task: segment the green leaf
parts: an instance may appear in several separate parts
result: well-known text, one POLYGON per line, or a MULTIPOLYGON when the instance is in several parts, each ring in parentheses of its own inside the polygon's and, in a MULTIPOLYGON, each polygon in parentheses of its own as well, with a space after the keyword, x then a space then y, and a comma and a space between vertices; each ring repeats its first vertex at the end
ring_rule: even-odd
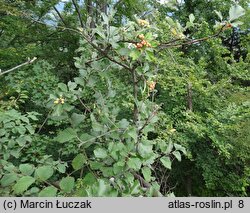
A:
POLYGON ((138 150, 139 154, 143 157, 145 157, 152 153, 152 150, 153 146, 151 145, 147 145, 140 143, 138 146, 138 150))
POLYGON ((130 193, 132 195, 138 195, 136 194, 140 193, 141 185, 140 187, 140 183, 137 179, 133 184, 131 188, 130 193))
POLYGON ((60 188, 66 193, 70 193, 73 189, 75 184, 75 181, 73 177, 65 177, 67 178, 62 178, 62 179, 59 184, 60 188))
POLYGON ((245 14, 245 10, 239 5, 235 5, 231 6, 231 7, 229 11, 229 17, 230 21, 232 21, 236 19, 237 19, 245 14))
POLYGON ((176 157, 178 161, 181 161, 181 155, 179 151, 174 151, 172 154, 176 157))
POLYGON ((74 91, 74 90, 77 86, 78 85, 74 82, 69 81, 68 84, 69 91, 74 91))
POLYGON ((190 13, 189 18, 190 23, 194 24, 193 23, 195 19, 195 16, 192 14, 191 15, 190 13))
POLYGON ((52 167, 50 166, 42 166, 38 168, 37 168, 35 172, 36 177, 41 180, 44 181, 48 179, 52 176, 54 172, 52 167))
POLYGON ((143 167, 142 169, 142 173, 144 178, 147 182, 151 181, 151 169, 147 167, 143 167))
POLYGON ((223 17, 220 11, 215 10, 214 12, 217 14, 221 21, 223 20, 223 17))
POLYGON ((20 172, 25 175, 29 175, 28 176, 32 174, 34 171, 34 166, 30 164, 20 164, 19 167, 20 172))
POLYGON ((67 92, 68 90, 67 85, 63 83, 58 83, 58 88, 60 88, 63 92, 67 92))
POLYGON ((172 165, 170 158, 165 156, 161 158, 160 159, 160 160, 164 167, 168 169, 171 169, 171 163, 172 165))
POLYGON ((72 126, 75 127, 76 127, 85 120, 85 115, 81 114, 73 113, 71 117, 72 126))
POLYGON ((84 155, 83 154, 79 154, 73 159, 72 163, 72 167, 73 165, 74 170, 78 170, 81 169, 86 162, 86 159, 84 155))
POLYGON ((141 168, 142 163, 140 159, 138 158, 129 158, 128 162, 127 163, 128 167, 131 169, 133 169, 137 171, 141 168))
POLYGON ((60 173, 65 173, 67 165, 67 163, 61 163, 57 165, 57 168, 60 173))
POLYGON ((166 151, 165 154, 170 154, 171 150, 172 152, 173 147, 173 143, 170 141, 169 143, 166 151))
POLYGON ((136 60, 140 57, 141 53, 139 50, 135 49, 131 51, 129 55, 132 59, 132 60, 136 60))
POLYGON ((176 150, 180 151, 185 155, 187 155, 187 151, 186 151, 185 147, 182 146, 178 144, 174 143, 174 146, 176 150))
POLYGON ((73 139, 77 136, 77 135, 74 129, 70 128, 68 128, 64 130, 59 132, 58 136, 54 139, 60 143, 64 143, 73 139))
POLYGON ((96 177, 91 173, 87 173, 83 179, 83 183, 86 185, 92 185, 97 182, 96 177))
POLYGON ((122 119, 119 123, 119 127, 123 129, 126 129, 129 125, 129 121, 128 123, 127 119, 122 119))
POLYGON ((136 142, 137 140, 137 135, 138 137, 137 132, 135 127, 130 128, 127 132, 128 136, 132 137, 136 142))
POLYGON ((9 186, 11 184, 17 180, 17 178, 18 178, 16 173, 8 173, 10 174, 5 174, 2 178, 0 182, 3 187, 9 186))
POLYGON ((107 157, 107 151, 105 149, 101 148, 98 148, 94 150, 94 154, 97 158, 101 158, 102 159, 107 157))
POLYGON ((55 197, 57 193, 57 189, 55 187, 51 186, 45 188, 37 195, 40 197, 55 197))
POLYGON ((98 188, 97 186, 98 192, 97 190, 98 197, 100 197, 105 196, 107 189, 108 191, 108 186, 105 182, 104 180, 100 179, 98 181, 98 188))
POLYGON ((53 111, 52 116, 61 116, 63 112, 63 105, 62 104, 58 104, 55 106, 54 113, 53 111))
POLYGON ((16 194, 20 194, 27 190, 29 187, 30 186, 35 182, 35 178, 34 178, 30 176, 24 176, 22 177, 21 177, 13 187, 14 193, 16 194))
POLYGON ((122 48, 118 50, 118 53, 123 56, 128 56, 130 51, 128 48, 122 48))

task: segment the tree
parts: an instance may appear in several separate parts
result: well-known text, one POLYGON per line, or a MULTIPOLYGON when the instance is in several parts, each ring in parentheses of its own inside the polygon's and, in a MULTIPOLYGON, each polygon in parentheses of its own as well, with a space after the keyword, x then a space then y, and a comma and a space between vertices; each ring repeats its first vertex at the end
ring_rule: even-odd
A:
MULTIPOLYGON (((246 75, 249 65, 247 49, 244 41, 228 45, 233 33, 238 32, 241 26, 237 19, 243 19, 245 11, 241 6, 229 3, 219 11, 200 15, 205 6, 203 1, 187 1, 171 6, 149 1, 95 1, 77 1, 73 0, 63 4, 59 1, 28 2, 17 1, 18 6, 4 3, 9 11, 15 10, 12 16, 6 17, 2 23, 7 26, 9 21, 18 18, 20 30, 10 33, 6 27, 2 36, 7 40, 14 35, 14 43, 4 45, 10 48, 15 44, 22 49, 32 44, 34 48, 32 53, 39 58, 34 65, 3 74, 4 84, 0 85, 4 89, 0 114, 1 165, 0 170, 1 195, 52 196, 168 196, 172 193, 181 196, 248 196, 249 179, 249 146, 247 142, 249 134, 241 128, 248 127, 249 104, 246 100, 249 92, 239 79, 247 79, 246 75), (246 51, 235 51, 236 46, 246 51), (32 31, 36 36, 29 36, 32 31), (144 3, 141 8, 139 2, 144 3)), ((3 70, 7 70, 23 61, 21 56, 18 61, 4 64, 3 70)), ((221 1, 214 1, 209 4, 216 8, 221 1)))

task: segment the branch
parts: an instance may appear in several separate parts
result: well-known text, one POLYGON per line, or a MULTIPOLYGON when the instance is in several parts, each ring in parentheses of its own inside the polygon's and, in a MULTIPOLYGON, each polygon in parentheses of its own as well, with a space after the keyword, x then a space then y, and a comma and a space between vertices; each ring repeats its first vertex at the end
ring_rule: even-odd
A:
POLYGON ((72 0, 72 2, 75 8, 78 15, 79 20, 82 28, 84 28, 84 25, 82 20, 80 11, 78 6, 75 0, 72 0))
POLYGON ((209 39, 214 38, 220 35, 223 30, 225 29, 225 25, 221 27, 221 28, 216 34, 209 36, 198 39, 195 39, 181 43, 176 43, 174 42, 181 41, 181 39, 177 39, 164 43, 160 45, 160 49, 159 51, 167 48, 174 47, 180 47, 184 45, 190 45, 196 43, 197 43, 208 40, 209 39))
POLYGON ((108 55, 107 51, 106 51, 102 49, 97 45, 92 42, 91 39, 88 39, 87 36, 86 36, 82 33, 83 38, 95 49, 105 57, 109 59, 111 61, 117 64, 130 71, 132 71, 132 69, 127 65, 120 62, 116 60, 110 56, 108 55))
POLYGON ((33 59, 29 59, 28 61, 17 66, 3 72, 2 73, 0 69, 0 76, 6 74, 15 70, 26 65, 33 63, 37 58, 35 56, 33 59))
POLYGON ((77 97, 81 104, 85 109, 86 110, 91 113, 91 111, 83 102, 78 95, 77 97))
POLYGON ((151 185, 143 179, 143 177, 136 173, 133 174, 136 179, 138 179, 141 184, 142 187, 149 188, 151 187, 151 185))
POLYGON ((120 2, 121 4, 123 0, 118 0, 113 7, 115 9, 119 6, 120 2))
POLYGON ((156 115, 158 110, 159 110, 159 107, 157 106, 155 106, 155 108, 153 112, 151 114, 147 119, 144 124, 139 130, 138 133, 139 131, 139 136, 141 134, 143 130, 150 122, 156 115))
POLYGON ((64 19, 60 13, 54 5, 53 7, 54 9, 61 20, 66 27, 67 25, 64 19))
POLYGON ((97 58, 95 58, 84 63, 89 66, 90 66, 91 63, 94 62, 101 60, 101 59, 105 58, 105 56, 101 56, 97 58))

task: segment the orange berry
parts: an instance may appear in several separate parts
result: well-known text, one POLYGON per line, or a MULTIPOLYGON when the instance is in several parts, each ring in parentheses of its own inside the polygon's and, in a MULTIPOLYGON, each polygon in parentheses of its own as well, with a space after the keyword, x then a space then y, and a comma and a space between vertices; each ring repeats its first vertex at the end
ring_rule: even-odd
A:
POLYGON ((152 91, 155 89, 156 82, 152 81, 147 81, 148 87, 149 85, 149 90, 152 91))
POLYGON ((144 46, 140 43, 137 43, 136 46, 138 49, 142 48, 144 46))
POLYGON ((147 47, 152 47, 152 46, 148 41, 146 44, 147 47))

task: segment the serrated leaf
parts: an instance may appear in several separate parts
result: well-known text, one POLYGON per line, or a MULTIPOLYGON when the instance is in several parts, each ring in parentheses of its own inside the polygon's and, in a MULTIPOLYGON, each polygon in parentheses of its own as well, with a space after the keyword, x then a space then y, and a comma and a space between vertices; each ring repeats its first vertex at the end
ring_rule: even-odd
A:
POLYGON ((131 169, 133 169, 137 171, 141 168, 142 163, 140 159, 138 158, 129 158, 129 160, 127 162, 128 167, 131 169))
POLYGON ((21 177, 13 187, 14 193, 16 194, 20 194, 27 190, 29 187, 30 186, 35 182, 35 178, 34 178, 30 176, 24 176, 22 177, 21 177))
POLYGON ((58 136, 54 139, 60 143, 64 143, 73 139, 77 136, 77 135, 74 129, 70 128, 68 128, 64 130, 59 132, 58 136))
POLYGON ((71 117, 72 126, 75 127, 76 127, 85 120, 85 115, 81 114, 73 113, 71 117))
POLYGON ((122 119, 119 123, 119 127, 123 129, 126 129, 129 125, 129 121, 128 123, 127 119, 122 119))
POLYGON ((67 85, 63 83, 58 83, 58 88, 60 88, 63 92, 67 92, 68 90, 67 85))
POLYGON ((235 5, 231 6, 231 7, 229 11, 229 17, 230 21, 232 21, 236 19, 237 19, 245 14, 245 10, 239 5, 235 5))
POLYGON ((30 164, 20 164, 19 167, 20 172, 25 175, 29 175, 28 176, 32 174, 34 171, 34 166, 30 164))
POLYGON ((60 173, 65 173, 67 165, 66 163, 62 163, 64 164, 59 164, 58 163, 57 168, 60 173))
POLYGON ((105 149, 101 148, 98 148, 94 150, 94 154, 97 158, 101 158, 102 159, 106 157, 107 157, 107 151, 105 149))
POLYGON ((160 158, 160 160, 164 167, 168 169, 171 169, 171 165, 172 163, 169 157, 163 156, 165 157, 160 158))
POLYGON ((69 193, 73 190, 75 183, 75 181, 73 177, 65 177, 67 178, 62 178, 62 179, 59 184, 59 185, 63 192, 68 193, 69 193))
POLYGON ((151 169, 147 167, 143 167, 142 169, 142 173, 144 178, 147 182, 151 181, 151 169))
POLYGON ((152 150, 153 146, 151 145, 147 145, 140 143, 138 146, 138 150, 139 154, 143 157, 145 157, 152 153, 152 150))
POLYGON ((16 178, 18 178, 16 173, 8 173, 10 174, 5 174, 2 178, 0 182, 3 187, 9 186, 10 185, 18 179, 16 178))
POLYGON ((37 168, 35 172, 36 177, 41 180, 44 181, 48 179, 52 176, 54 172, 52 167, 50 166, 42 166, 38 168, 37 168))
POLYGON ((181 155, 179 151, 174 151, 172 154, 175 156, 178 161, 181 161, 181 155))
POLYGON ((57 193, 57 189, 55 187, 51 186, 45 188, 37 195, 40 197, 55 197, 57 193))
POLYGON ((78 170, 81 169, 86 162, 86 159, 84 155, 83 154, 79 154, 73 159, 72 163, 72 167, 73 165, 74 170, 78 170))
POLYGON ((86 185, 94 185, 92 184, 96 183, 96 181, 97 181, 95 176, 91 173, 87 173, 83 179, 82 182, 86 185))

